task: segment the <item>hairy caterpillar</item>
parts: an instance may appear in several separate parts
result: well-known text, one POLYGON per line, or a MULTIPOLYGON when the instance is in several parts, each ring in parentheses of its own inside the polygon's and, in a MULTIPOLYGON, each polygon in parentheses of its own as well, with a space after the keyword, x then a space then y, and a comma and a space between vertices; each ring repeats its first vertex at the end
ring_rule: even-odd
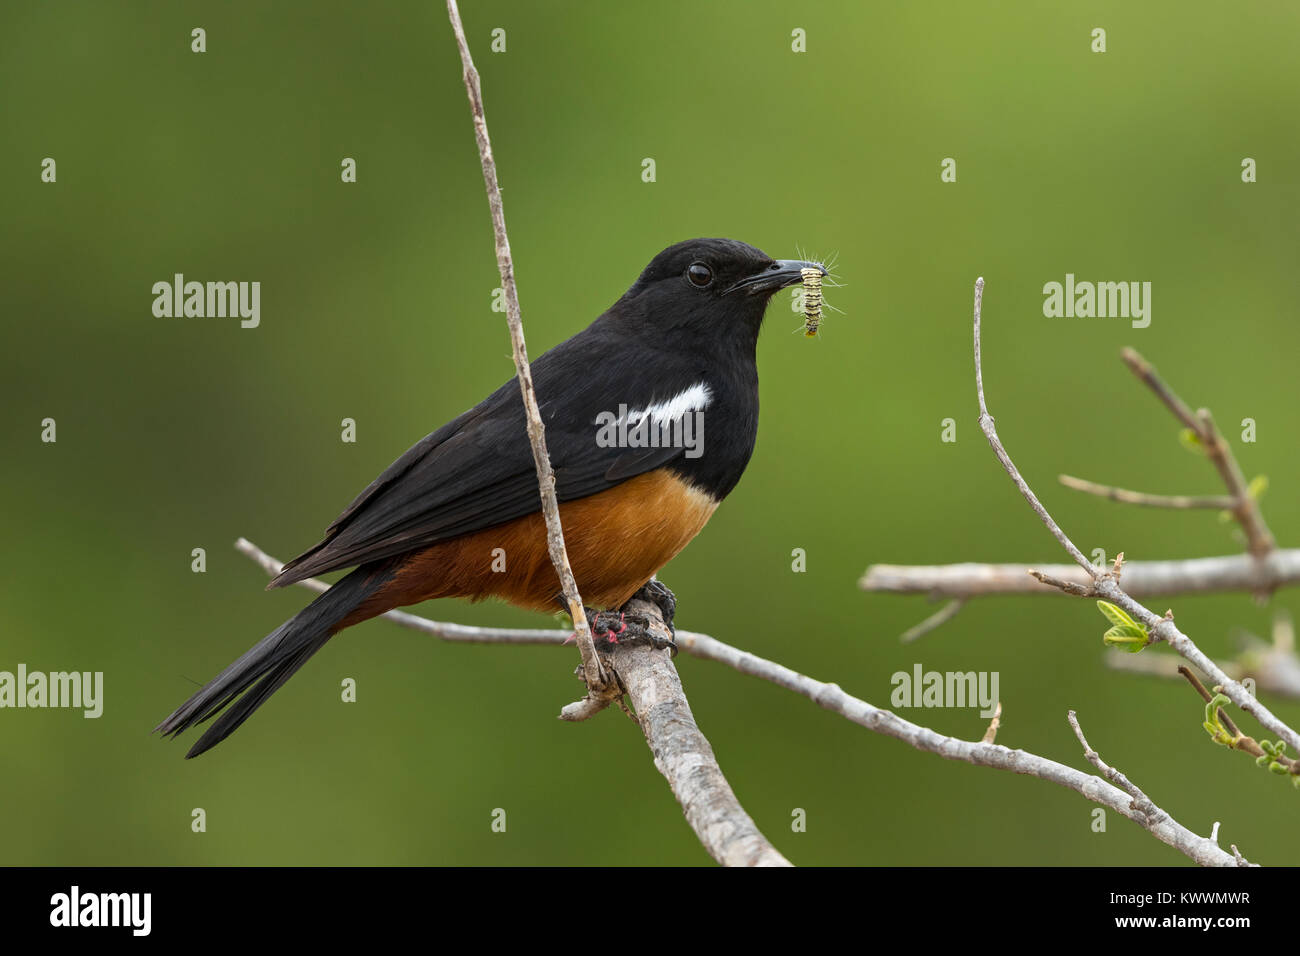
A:
POLYGON ((818 333, 822 318, 822 271, 815 268, 806 268, 801 270, 804 297, 805 337, 815 337, 818 333))

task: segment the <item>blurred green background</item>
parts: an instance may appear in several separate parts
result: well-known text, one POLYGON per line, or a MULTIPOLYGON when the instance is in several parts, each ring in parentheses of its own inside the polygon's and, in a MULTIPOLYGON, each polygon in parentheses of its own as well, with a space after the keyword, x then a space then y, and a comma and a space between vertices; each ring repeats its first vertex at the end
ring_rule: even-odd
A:
MULTIPOLYGON (((788 296, 775 299, 759 349, 763 409, 757 451, 744 479, 701 536, 661 574, 680 598, 679 621, 887 706, 892 672, 912 669, 999 671, 1005 713, 999 741, 1086 768, 1064 714, 1077 708, 1092 744, 1183 823, 1267 863, 1297 862, 1296 791, 1206 740, 1197 699, 1182 684, 1114 673, 1102 666, 1102 619, 1090 602, 1036 597, 980 600, 917 645, 900 646, 898 634, 934 610, 924 599, 861 594, 855 582, 868 564, 1064 560, 991 455, 977 428, 970 344, 971 282, 986 276, 985 371, 990 406, 1021 469, 1078 544, 1140 559, 1230 554, 1239 544, 1214 514, 1131 510, 1059 488, 1058 471, 1156 492, 1219 492, 1214 471, 1178 446, 1174 421, 1117 361, 1122 345, 1138 347, 1190 403, 1212 407, 1250 475, 1271 477, 1264 513, 1283 546, 1299 541, 1295 392, 1300 9, 1285 3, 899 4, 677 3, 466 3, 466 28, 481 71, 532 355, 575 333, 619 296, 658 250, 683 237, 729 235, 780 257, 839 254, 841 280, 819 342, 799 338, 788 296), (1152 281, 1152 323, 1043 317, 1042 286, 1070 272, 1082 279, 1152 281), (1237 443, 1243 417, 1258 420, 1258 443, 1237 443), (942 158, 957 159, 958 182, 940 183, 942 158), (1258 160, 1258 184, 1240 182, 1245 156, 1258 160), (791 573, 791 549, 807 549, 807 573, 791 573), (1107 53, 1089 50, 1095 26, 1107 29, 1107 53), (506 30, 507 52, 489 53, 492 29, 506 30), (807 30, 807 53, 791 52, 793 28, 807 30), (947 417, 957 420, 957 443, 939 441, 947 417), (644 157, 656 159, 657 182, 641 181, 644 157)), ((448 646, 380 621, 364 624, 328 646, 231 740, 195 762, 148 730, 211 676, 307 601, 301 589, 264 593, 265 575, 230 546, 242 534, 283 559, 303 549, 393 457, 512 375, 481 175, 452 37, 441 3, 9 3, 0 15, 3 350, 5 533, 0 669, 105 671, 105 713, 0 710, 0 862, 12 864, 708 864, 634 726, 615 712, 576 727, 554 717, 578 692, 572 650, 448 646), (155 319, 150 286, 178 272, 197 280, 260 280, 262 326, 244 331, 234 319, 155 319), (358 421, 357 444, 339 441, 341 418, 358 421), (358 681, 358 703, 339 702, 342 678, 358 681), (340 183, 342 158, 357 159, 358 183, 340 183), (57 419, 58 444, 39 441, 44 417, 57 419), (57 159, 57 184, 40 182, 42 158, 57 159), (192 548, 207 548, 208 572, 191 573, 192 548), (191 833, 192 808, 207 810, 207 833, 191 833), (190 29, 202 26, 208 52, 192 54, 190 29), (507 810, 507 833, 491 832, 492 809, 507 810)), ((762 682, 683 655, 678 665, 696 715, 745 807, 785 854, 803 864, 1182 864, 1185 858, 1111 813, 1106 834, 1091 832, 1092 803, 1047 783, 922 755, 762 682), (807 833, 791 833, 792 809, 807 810, 807 833)), ((1266 633, 1272 611, 1238 594, 1161 600, 1208 653, 1229 655, 1235 626, 1266 633)), ((441 602, 421 612, 466 623, 553 627, 551 620, 504 606, 441 602)), ((987 723, 971 710, 901 710, 903 717, 976 739, 987 723)), ((1268 700, 1293 725, 1300 704, 1268 700)))

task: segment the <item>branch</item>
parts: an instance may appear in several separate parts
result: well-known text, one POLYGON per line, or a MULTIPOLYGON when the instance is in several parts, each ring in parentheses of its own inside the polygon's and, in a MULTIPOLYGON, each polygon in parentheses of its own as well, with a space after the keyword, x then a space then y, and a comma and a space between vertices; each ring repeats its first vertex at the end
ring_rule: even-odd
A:
MULTIPOLYGON (((669 655, 643 644, 620 649, 609 660, 620 684, 626 688, 640 726, 653 753, 655 766, 664 775, 682 808, 688 822, 710 855, 723 866, 789 866, 793 865, 769 843, 740 804, 720 768, 710 744, 696 724, 677 673, 669 655)), ((670 636, 658 607, 646 601, 630 601, 627 610, 650 618, 652 627, 665 639, 670 636)))
MULTIPOLYGON (((624 692, 630 697, 658 769, 663 773, 702 845, 719 864, 760 866, 791 865, 764 837, 739 803, 721 771, 709 743, 696 724, 668 653, 632 644, 604 658, 615 699, 624 692)), ((547 645, 564 646, 573 636, 566 630, 488 628, 434 621, 403 611, 391 610, 379 616, 401 626, 445 640, 460 643, 547 645)), ((234 546, 273 577, 281 572, 282 563, 242 537, 234 546)), ((591 697, 565 707, 560 716, 567 720, 582 720, 594 715, 608 704, 591 697)), ((661 635, 668 636, 659 607, 647 602, 631 601, 629 611, 646 616, 661 635)), ((318 594, 331 586, 315 578, 295 583, 318 594)), ((677 630, 676 641, 703 636, 677 630)))
POLYGON ((1194 433, 1226 486, 1232 499, 1230 509, 1246 534, 1249 552, 1259 558, 1275 549, 1275 542, 1248 487, 1240 468, 1229 446, 1217 429, 1209 410, 1201 409, 1195 413, 1177 396, 1159 376, 1155 368, 1134 349, 1126 348, 1121 351, 1122 359, 1139 379, 1143 381, 1183 424, 1194 433))
POLYGON ((559 514, 554 477, 532 379, 522 325, 513 265, 505 223, 502 200, 483 107, 480 83, 465 36, 456 0, 447 0, 447 8, 463 67, 463 76, 471 108, 495 237, 496 257, 505 295, 507 317, 515 366, 527 418, 527 430, 534 458, 547 530, 548 546, 574 625, 589 695, 599 699, 610 699, 609 683, 601 667, 566 550, 559 514))
MULTIPOLYGON (((1239 653, 1234 659, 1217 662, 1224 672, 1238 681, 1247 676, 1253 677, 1258 689, 1291 699, 1300 699, 1300 658, 1296 655, 1293 623, 1288 611, 1277 609, 1274 617, 1272 641, 1265 640, 1247 631, 1238 630, 1236 635, 1242 645, 1239 653)), ((1135 654, 1112 649, 1106 654, 1105 664, 1112 669, 1165 678, 1183 678, 1181 666, 1170 655, 1148 654, 1135 654)))
POLYGON ((1095 578, 1096 570, 1088 560, 1058 526, 1025 481, 1003 447, 997 435, 993 417, 989 414, 986 404, 982 376, 980 332, 980 319, 984 282, 982 277, 977 279, 975 286, 974 325, 974 354, 980 426, 998 459, 1025 499, 1064 549, 1086 572, 1095 578))
POLYGON ((1235 859, 1209 839, 1198 836, 1162 811, 1158 814, 1141 812, 1127 793, 1101 779, 1049 759, 994 743, 965 741, 910 722, 893 713, 847 694, 836 684, 824 683, 701 634, 685 635, 678 630, 678 642, 686 652, 733 667, 742 673, 756 676, 805 696, 820 706, 870 730, 898 740, 914 748, 949 759, 1037 777, 1073 790, 1091 801, 1111 809, 1142 826, 1160 840, 1203 866, 1237 866, 1235 859))
POLYGON ((1149 507, 1184 510, 1195 509, 1207 509, 1233 511, 1239 506, 1235 498, 1223 495, 1190 496, 1182 495, 1157 495, 1104 485, 1062 474, 1057 477, 1061 484, 1075 490, 1123 503, 1149 507))
MULTIPOLYGON (((1167 816, 1156 819, 1137 812, 1128 794, 1098 778, 1062 764, 985 740, 972 742, 939 734, 848 694, 835 684, 821 682, 703 634, 677 629, 675 639, 683 653, 722 664, 790 690, 867 729, 944 758, 1034 776, 1069 789, 1138 823, 1159 839, 1202 865, 1237 865, 1214 841, 1200 837, 1167 816)), ((723 851, 751 854, 753 845, 741 819, 750 820, 742 811, 692 819, 692 811, 717 807, 731 791, 724 781, 707 774, 709 796, 699 802, 689 777, 693 769, 691 753, 713 755, 706 741, 662 748, 674 758, 661 764, 656 748, 656 765, 668 776, 671 785, 705 847, 720 846, 723 851), (716 819, 722 824, 715 831, 710 822, 716 819)), ((645 690, 627 688, 639 713, 647 716, 641 723, 652 748, 689 708, 670 686, 663 697, 663 679, 652 670, 671 665, 660 652, 646 665, 638 648, 626 648, 615 667, 623 682, 640 688, 643 672, 652 674, 645 690)), ((431 621, 405 612, 390 611, 380 616, 400 625, 450 641, 495 644, 563 644, 569 635, 566 631, 483 628, 431 621)), ((241 537, 235 547, 258 563, 269 576, 279 574, 281 563, 241 537)), ((330 586, 314 578, 295 583, 310 590, 321 592, 330 586)), ((690 718, 691 733, 699 732, 690 718)), ((646 613, 653 615, 659 610, 652 606, 646 613)), ((986 737, 997 729, 991 724, 986 737)))
MULTIPOLYGON (((1231 717, 1219 706, 1207 707, 1207 718, 1205 728, 1215 742, 1231 749, 1244 752, 1255 758, 1259 766, 1276 765, 1276 769, 1270 767, 1271 772, 1288 775, 1293 778, 1300 774, 1300 761, 1285 755, 1285 748, 1274 748, 1266 741, 1267 747, 1241 731, 1231 717), (1213 723, 1208 714, 1213 709, 1213 723)), ((1213 705, 1216 699, 1195 674, 1187 666, 1180 666, 1178 671, 1189 683, 1207 705, 1213 705)))
MULTIPOLYGON (((1054 521, 1021 476, 999 439, 985 403, 982 377, 980 343, 983 278, 978 278, 975 284, 973 326, 977 392, 980 410, 980 425, 994 452, 1029 504, 1065 549, 1093 579, 1091 593, 1118 605, 1147 627, 1152 639, 1165 641, 1177 652, 1208 676, 1234 704, 1254 717, 1260 724, 1286 742, 1294 752, 1300 752, 1300 735, 1274 715, 1243 686, 1228 676, 1208 657, 1174 623, 1172 612, 1160 617, 1135 600, 1119 585, 1118 562, 1115 571, 1104 571, 1091 564, 1054 521)), ((1172 408, 1185 408, 1171 391, 1157 391, 1172 408)), ((1152 368, 1145 366, 1145 380, 1163 387, 1152 368)), ((1203 409, 1199 418, 1213 434, 1213 423, 1203 409)), ((1137 354, 1129 349, 1124 360, 1128 361, 1137 354)))
MULTIPOLYGON (((1249 544, 1248 556, 1179 561, 1139 562, 1126 568, 1126 592, 1134 596, 1165 595, 1246 589, 1262 599, 1280 587, 1300 582, 1300 551, 1279 552, 1227 442, 1219 434, 1207 409, 1195 413, 1160 379, 1153 366, 1130 347, 1121 352, 1123 360, 1191 432, 1196 446, 1213 462, 1231 493, 1226 496, 1171 496, 1150 494, 1060 475, 1060 483, 1075 490, 1133 505, 1184 510, 1201 508, 1222 510, 1237 519, 1249 544)), ((1092 568, 1055 565, 1028 572, 1038 583, 1023 578, 1020 564, 961 564, 941 566, 876 565, 869 567, 858 585, 867 591, 925 592, 933 599, 947 596, 956 599, 992 594, 1032 594, 1053 591, 1090 596, 1096 593, 1092 568)), ((1000 446, 984 403, 977 330, 976 341, 977 390, 981 400, 981 425, 996 451, 1000 446)), ((912 640, 940 625, 957 612, 955 608, 945 617, 942 611, 907 632, 904 639, 912 640)), ((1060 533, 1035 497, 1029 503, 1061 541, 1060 533)), ((1018 473, 1008 470, 1023 493, 1033 494, 1018 473)), ((977 322, 982 296, 982 279, 976 289, 977 322)), ((1005 468, 1013 469, 1004 453, 998 456, 1005 468)))
MULTIPOLYGON (((1167 813, 1154 804, 1141 789, 1131 782, 1124 774, 1105 763, 1100 756, 1089 744, 1078 721, 1075 711, 1071 710, 1068 714, 1068 721, 1085 752, 1085 756, 1103 775, 1107 780, 1125 790, 1132 798, 1132 809, 1157 825, 1165 823, 1172 820, 1167 813)), ((1248 864, 1235 845, 1232 845, 1233 856, 1231 865, 1243 866, 1248 864)), ((1212 844, 1217 851, 1218 824, 1216 823, 1212 832, 1212 837, 1203 842, 1212 844)))
MULTIPOLYGON (((1259 560, 1247 554, 1180 560, 1138 561, 1125 563, 1123 575, 1126 590, 1135 597, 1213 592, 1270 590, 1300 584, 1300 549, 1275 550, 1259 560)), ((991 595, 1052 593, 1055 588, 1042 585, 1027 574, 1027 564, 962 563, 945 565, 903 565, 879 564, 870 566, 858 584, 865 591, 899 593, 923 593, 946 598, 966 598, 991 595)), ((1081 585, 1091 585, 1092 574, 1074 565, 1035 565, 1042 574, 1081 585)))
POLYGON ((936 612, 900 635, 900 643, 910 643, 938 628, 957 615, 965 604, 965 598, 954 598, 936 612))

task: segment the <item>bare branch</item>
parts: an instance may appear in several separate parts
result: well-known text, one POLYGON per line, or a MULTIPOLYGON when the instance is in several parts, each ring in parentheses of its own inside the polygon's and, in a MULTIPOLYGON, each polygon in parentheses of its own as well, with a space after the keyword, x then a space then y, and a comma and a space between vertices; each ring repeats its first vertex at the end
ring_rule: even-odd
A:
POLYGON ((975 284, 974 325, 974 354, 980 426, 1000 462, 1027 501, 1059 543, 1090 576, 1097 577, 1097 570, 1065 534, 1046 510, 1023 478, 1005 450, 996 432, 993 418, 987 408, 982 377, 980 322, 984 281, 980 276, 975 284))
POLYGON ((1213 496, 1161 495, 1139 492, 1112 486, 1104 485, 1062 474, 1057 477, 1061 484, 1074 490, 1124 503, 1148 507, 1171 509, 1208 509, 1234 511, 1238 505, 1236 499, 1225 495, 1213 496))
POLYGON ((965 603, 965 599, 959 598, 950 601, 936 612, 903 633, 900 637, 901 643, 910 643, 929 633, 956 616, 965 603))
MULTIPOLYGON (((1247 554, 1181 560, 1137 561, 1126 563, 1124 570, 1124 589, 1136 597, 1217 592, 1270 590, 1300 584, 1300 549, 1275 550, 1259 560, 1247 554)), ((960 598, 1008 594, 1051 594, 1056 585, 1044 586, 1027 575, 1027 564, 962 563, 945 565, 871 565, 858 583, 864 591, 899 593, 922 593, 937 597, 960 598)), ((1092 575, 1073 565, 1039 564, 1033 566, 1044 576, 1086 587, 1092 583, 1092 575)))
MULTIPOLYGON (((1087 742, 1074 710, 1068 712, 1068 720, 1088 759, 1108 781, 1121 788, 1131 796, 1131 809, 1144 819, 1143 826, 1155 833, 1157 829, 1167 826, 1182 828, 1168 814, 1156 805, 1137 785, 1132 783, 1123 773, 1108 765, 1087 742)), ((1242 866, 1251 865, 1234 849, 1234 856, 1224 861, 1227 856, 1217 845, 1219 827, 1216 822, 1210 838, 1195 836, 1188 855, 1196 859, 1195 853, 1201 854, 1207 859, 1215 859, 1215 865, 1231 865, 1242 866)))
POLYGON ((447 8, 463 67, 463 76, 471 108, 494 231, 497 263, 503 286, 514 361, 527 418, 527 431, 532 448, 546 524, 549 550, 574 624, 585 677, 590 693, 601 699, 608 696, 608 682, 600 663, 568 557, 560 521, 554 476, 547 449, 544 430, 533 385, 522 325, 517 291, 500 190, 483 107, 480 82, 465 36, 456 0, 447 0, 447 8))
POLYGON ((1137 809, 1149 815, 1159 812, 1153 803, 1145 794, 1122 773, 1106 764, 1095 750, 1088 744, 1077 718, 1076 711, 1070 710, 1067 716, 1068 721, 1084 750, 1085 756, 1103 775, 1107 780, 1123 789, 1134 798, 1137 809))
POLYGON ((1249 493, 1247 484, 1230 447, 1219 432, 1208 409, 1202 409, 1194 413, 1168 386, 1159 376, 1155 368, 1134 349, 1126 348, 1121 351, 1122 359, 1139 379, 1144 382, 1183 424, 1195 433, 1205 451, 1207 457, 1215 467, 1228 490, 1231 499, 1230 510, 1245 532, 1250 553, 1258 557, 1266 555, 1275 549, 1275 540, 1266 525, 1257 504, 1249 493))
POLYGON ((1002 704, 1000 700, 996 705, 995 712, 987 729, 981 740, 982 743, 989 744, 994 743, 996 738, 997 733, 1000 728, 1002 712, 1002 704))
MULTIPOLYGON (((678 629, 675 638, 683 653, 729 666, 741 673, 761 678, 795 693, 874 732, 890 736, 918 749, 949 759, 1034 776, 1068 788, 1141 824, 1157 838, 1203 865, 1233 865, 1233 859, 1216 846, 1169 819, 1156 829, 1134 811, 1128 794, 1098 778, 1050 760, 989 742, 967 742, 914 724, 848 694, 834 684, 823 683, 703 634, 678 629)), ((564 631, 479 628, 430 621, 408 613, 392 611, 381 616, 393 622, 446 640, 485 643, 539 643, 562 644, 569 635, 564 631)), ((241 537, 236 548, 254 560, 271 576, 279 573, 281 563, 241 537)), ((638 685, 636 656, 630 665, 617 664, 623 682, 638 685)), ((636 704, 639 713, 649 713, 655 708, 649 693, 636 704)), ((296 583, 315 592, 329 587, 322 582, 312 579, 296 583)), ((735 817, 723 832, 738 835, 744 828, 730 829, 735 817)), ((689 771, 689 761, 676 761, 673 765, 689 771)), ((681 801, 683 791, 673 788, 681 801)), ((670 708, 664 715, 680 712, 670 708)), ((751 846, 746 839, 739 846, 751 846)), ((707 838, 696 829, 702 841, 707 838)))
MULTIPOLYGON (((1029 569, 1027 573, 1033 578, 1043 584, 1064 593, 1077 596, 1091 596, 1096 593, 1094 583, 1090 582, 1083 584, 1036 569, 1029 569)), ((1078 569, 1071 566, 1060 566, 1067 572, 1076 572, 1076 578, 1078 569)))
POLYGON ((1176 418, 1199 435, 1202 427, 1196 415, 1164 382, 1158 375, 1155 368, 1134 349, 1126 347, 1121 350, 1121 357, 1135 375, 1149 387, 1153 392, 1170 410, 1176 418))
MULTIPOLYGON (((724 866, 791 866, 790 862, 773 847, 742 808, 718 764, 712 748, 696 724, 669 653, 641 644, 619 649, 608 659, 620 682, 626 689, 640 726, 653 753, 655 766, 664 775, 683 809, 686 819, 710 855, 724 866)), ((652 628, 665 638, 669 636, 658 607, 640 600, 630 602, 628 611, 650 618, 652 628)))
MULTIPOLYGON (((695 722, 669 654, 632 644, 604 658, 614 696, 605 699, 591 695, 562 709, 561 718, 572 721, 588 719, 625 692, 632 701, 658 769, 663 773, 703 846, 718 862, 727 865, 790 865, 788 861, 768 842, 739 803, 718 766, 712 750, 695 722)), ((394 623, 450 642, 491 644, 564 645, 573 635, 563 630, 487 628, 435 621, 403 611, 393 610, 379 616, 394 623)), ((282 563, 242 537, 234 546, 273 577, 282 571, 282 563)), ((628 610, 647 617, 661 636, 668 636, 659 607, 647 602, 633 601, 628 610)), ((330 586, 315 578, 295 583, 318 594, 330 586)), ((679 630, 676 637, 679 644, 699 635, 679 630)))
POLYGON ((1234 866, 1234 859, 1209 840, 1192 832, 1162 812, 1158 815, 1144 813, 1134 806, 1131 795, 1104 780, 1042 757, 992 743, 964 741, 912 723, 890 711, 880 709, 843 691, 838 685, 819 681, 701 634, 684 635, 678 630, 678 643, 692 655, 726 664, 741 672, 764 679, 808 698, 819 705, 874 732, 889 736, 920 750, 949 759, 1033 776, 1063 786, 1136 822, 1163 842, 1204 866, 1234 866))

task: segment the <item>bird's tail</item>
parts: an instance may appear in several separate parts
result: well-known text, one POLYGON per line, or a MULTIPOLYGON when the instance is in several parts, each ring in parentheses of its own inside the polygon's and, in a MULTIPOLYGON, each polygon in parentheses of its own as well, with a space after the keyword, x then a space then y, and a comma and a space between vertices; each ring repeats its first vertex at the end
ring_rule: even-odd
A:
POLYGON ((362 566, 341 579, 291 619, 280 626, 226 668, 154 729, 173 737, 225 710, 185 755, 188 759, 207 751, 232 733, 340 629, 340 623, 366 599, 392 580, 393 568, 390 561, 362 566))

